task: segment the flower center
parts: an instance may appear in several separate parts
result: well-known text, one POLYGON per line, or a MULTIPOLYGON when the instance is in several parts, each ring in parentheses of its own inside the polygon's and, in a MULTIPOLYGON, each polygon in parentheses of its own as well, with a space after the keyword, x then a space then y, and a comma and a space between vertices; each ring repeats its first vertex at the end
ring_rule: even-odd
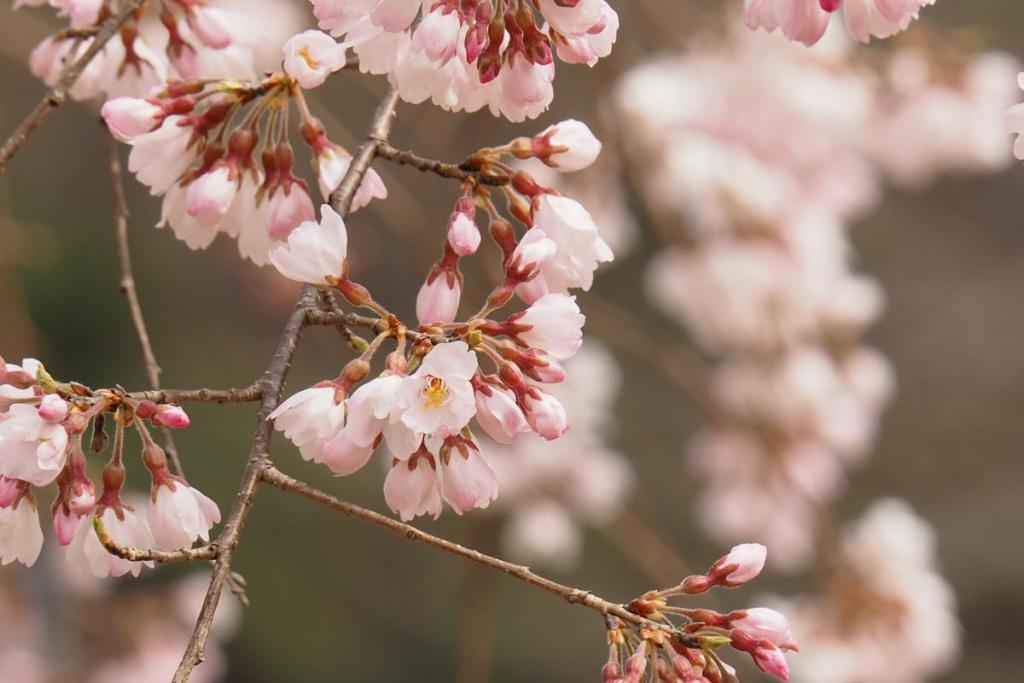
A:
POLYGON ((422 392, 424 399, 424 407, 428 409, 434 409, 442 407, 448 400, 450 396, 450 391, 445 381, 441 378, 434 376, 430 376, 422 392))
POLYGON ((309 67, 309 68, 314 70, 318 68, 319 64, 317 60, 313 58, 310 52, 308 47, 306 48, 302 48, 299 52, 300 55, 305 61, 309 67))

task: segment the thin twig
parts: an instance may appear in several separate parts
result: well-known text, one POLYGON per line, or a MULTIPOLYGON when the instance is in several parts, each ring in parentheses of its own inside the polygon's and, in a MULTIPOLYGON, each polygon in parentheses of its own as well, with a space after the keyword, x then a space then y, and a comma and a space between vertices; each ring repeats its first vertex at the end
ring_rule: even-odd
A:
MULTIPOLYGON (((210 583, 193 632, 171 683, 186 683, 196 665, 203 661, 205 646, 223 588, 231 572, 231 562, 263 472, 271 466, 269 455, 272 427, 269 417, 280 401, 285 380, 301 334, 307 323, 308 310, 316 306, 316 289, 306 285, 283 331, 270 364, 262 379, 262 400, 248 460, 233 506, 223 528, 214 543, 219 549, 210 583)), ((356 153, 349 169, 331 200, 332 205, 342 217, 348 214, 355 192, 374 158, 378 147, 389 135, 399 97, 393 88, 385 97, 374 115, 369 135, 356 153)))
POLYGON ((143 549, 119 546, 109 534, 99 516, 94 516, 93 521, 93 526, 99 541, 109 553, 122 559, 135 562, 146 561, 151 561, 163 564, 180 562, 212 560, 218 556, 218 549, 213 543, 194 548, 167 551, 155 549, 143 549))
POLYGON ((608 601, 588 591, 564 585, 532 572, 528 567, 512 563, 425 532, 413 526, 340 499, 289 476, 268 465, 262 472, 263 481, 281 490, 296 494, 349 517, 372 523, 412 541, 421 542, 513 577, 560 597, 569 603, 581 605, 607 615, 612 615, 634 625, 661 630, 670 630, 688 646, 700 647, 699 642, 684 634, 678 633, 666 625, 649 620, 627 609, 624 605, 608 601))
POLYGON ((245 388, 213 389, 204 388, 183 390, 184 389, 160 389, 128 393, 129 397, 138 400, 148 400, 160 404, 176 404, 188 402, 223 403, 240 403, 251 402, 260 400, 262 393, 262 384, 258 382, 245 388))
POLYGON ((423 172, 430 172, 443 177, 460 180, 472 180, 483 185, 502 186, 510 183, 510 178, 505 175, 495 175, 472 170, 463 166, 423 157, 409 151, 397 149, 387 144, 382 144, 378 151, 380 157, 399 164, 411 166, 423 172))
POLYGON ((107 19, 100 28, 92 42, 77 61, 72 64, 65 66, 56 84, 43 98, 32 111, 11 134, 0 149, 0 175, 4 172, 9 161, 32 133, 52 111, 66 100, 68 93, 86 68, 134 12, 143 4, 146 0, 128 0, 120 12, 107 19))
MULTIPOLYGON (((141 348, 148 384, 152 390, 159 390, 161 369, 154 352, 136 286, 128 238, 129 212, 127 207, 118 142, 110 135, 105 133, 108 140, 110 172, 114 207, 115 239, 120 270, 120 281, 119 286, 127 301, 132 322, 141 348)), ((160 428, 162 442, 173 472, 180 477, 184 477, 184 471, 173 436, 167 427, 160 428)))

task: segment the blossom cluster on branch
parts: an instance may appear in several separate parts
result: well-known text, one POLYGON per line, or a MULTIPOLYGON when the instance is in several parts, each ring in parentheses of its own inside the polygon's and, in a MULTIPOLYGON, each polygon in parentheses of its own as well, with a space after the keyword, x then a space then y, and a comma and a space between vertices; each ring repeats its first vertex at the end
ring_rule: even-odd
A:
MULTIPOLYGON (((188 427, 189 416, 169 398, 55 380, 37 360, 0 364, 0 563, 34 564, 43 548, 36 493, 51 486, 53 531, 75 567, 97 578, 139 573, 156 562, 217 559, 214 577, 175 682, 201 661, 209 627, 256 487, 264 482, 496 569, 604 614, 609 648, 604 683, 732 683, 737 673, 720 655, 724 647, 749 654, 760 670, 787 680, 798 639, 819 649, 793 668, 805 680, 851 683, 881 679, 910 683, 943 669, 957 648, 952 595, 935 568, 929 529, 899 502, 880 502, 829 548, 818 532, 848 470, 866 457, 894 385, 886 359, 861 341, 885 298, 876 281, 856 270, 848 226, 877 202, 883 178, 914 187, 942 173, 997 169, 1010 157, 996 120, 1011 105, 1014 61, 1001 54, 967 55, 931 36, 881 57, 862 57, 851 44, 903 32, 933 0, 744 0, 744 22, 815 49, 750 31, 728 30, 682 54, 646 64, 624 77, 610 114, 629 135, 589 188, 594 211, 577 199, 589 185, 561 175, 593 171, 603 146, 586 124, 572 118, 449 163, 393 148, 386 141, 397 98, 458 112, 483 110, 517 123, 540 116, 554 98, 555 62, 592 66, 612 52, 620 17, 606 0, 310 0, 320 30, 301 31, 282 2, 17 0, 14 7, 50 5, 70 26, 43 41, 30 56, 31 71, 54 89, 80 68, 68 93, 74 100, 106 95, 101 114, 113 137, 129 146, 128 168, 163 204, 160 224, 193 249, 207 248, 221 233, 236 241, 240 255, 304 286, 268 375, 256 385, 261 417, 236 504, 221 536, 210 540, 221 510, 174 468, 150 429, 188 427), (756 542, 737 546, 706 572, 620 606, 408 526, 413 517, 488 508, 505 488, 506 544, 523 559, 564 566, 579 557, 582 524, 606 524, 621 508, 634 483, 629 465, 606 441, 617 377, 605 353, 583 344, 584 316, 575 294, 591 289, 597 269, 615 258, 601 216, 624 217, 623 193, 613 178, 619 167, 635 181, 636 194, 669 242, 648 268, 649 297, 717 360, 708 388, 708 423, 690 449, 703 482, 698 505, 706 527, 725 541, 753 539, 772 546, 780 569, 801 570, 825 547, 836 555, 820 594, 791 603, 796 628, 776 609, 761 607, 723 612, 673 602, 744 584, 761 574, 767 550, 756 542), (440 255, 415 295, 416 324, 403 320, 359 282, 361 264, 348 260, 351 213, 389 195, 373 159, 407 164, 456 184, 451 211, 436 223, 440 255), (387 77, 393 89, 355 155, 333 141, 305 95, 348 67, 387 77), (280 473, 268 460, 271 429, 283 432, 305 458, 343 477, 363 469, 377 452, 384 461, 383 500, 402 522, 342 501, 280 473), (357 355, 332 376, 278 403, 298 336, 305 324, 335 325, 357 355), (125 490, 127 434, 135 431, 151 483, 148 501, 134 506, 125 490), (495 278, 479 301, 465 302, 462 260, 495 254, 495 278), (110 453, 99 488, 88 475, 86 452, 110 453), (295 140, 307 150, 315 183, 296 168, 295 140), (840 13, 848 33, 828 29, 840 13), (118 17, 113 40, 100 41, 118 17)), ((1006 113, 1006 127, 1024 138, 1024 104, 1006 113)))

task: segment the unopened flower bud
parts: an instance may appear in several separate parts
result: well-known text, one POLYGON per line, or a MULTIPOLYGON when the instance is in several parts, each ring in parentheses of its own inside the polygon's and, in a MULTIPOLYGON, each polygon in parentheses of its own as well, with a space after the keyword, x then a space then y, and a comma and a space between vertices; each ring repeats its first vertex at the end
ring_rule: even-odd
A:
POLYGON ((162 426, 172 429, 182 429, 188 427, 190 423, 190 419, 185 411, 180 406, 172 405, 165 405, 159 407, 153 418, 154 422, 162 426))
POLYGON ((61 398, 54 394, 50 394, 43 397, 37 410, 39 417, 45 421, 56 424, 62 422, 67 416, 69 409, 69 405, 61 398))
POLYGON ((576 120, 570 119, 550 127, 533 139, 534 154, 546 164, 564 172, 576 172, 589 166, 596 160, 603 146, 586 124, 576 120))

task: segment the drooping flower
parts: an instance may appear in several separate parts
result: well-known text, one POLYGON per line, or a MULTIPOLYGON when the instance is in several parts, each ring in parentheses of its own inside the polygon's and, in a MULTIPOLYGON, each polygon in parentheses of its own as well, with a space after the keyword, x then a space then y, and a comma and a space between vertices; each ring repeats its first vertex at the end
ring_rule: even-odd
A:
POLYGON ((180 480, 169 478, 154 486, 151 495, 151 504, 148 511, 149 525, 154 539, 160 547, 171 550, 190 547, 198 539, 208 542, 210 529, 221 520, 221 515, 217 504, 197 489, 180 480))
MULTIPOLYGON (((68 557, 73 563, 98 578, 104 578, 108 576, 119 577, 129 573, 137 577, 144 567, 153 568, 153 562, 135 562, 122 559, 108 552, 97 536, 92 519, 87 519, 79 525, 77 532, 68 549, 68 557)), ((124 505, 98 507, 96 514, 107 533, 117 546, 146 549, 154 546, 153 536, 145 520, 134 512, 130 506, 124 505)))
POLYGON ((344 221, 327 203, 321 206, 321 222, 305 221, 291 232, 284 243, 273 246, 269 253, 269 259, 281 273, 290 279, 323 287, 331 286, 342 277, 347 256, 347 233, 344 221))
POLYGON ((339 401, 335 387, 331 386, 306 388, 290 397, 271 413, 270 419, 274 420, 276 429, 281 432, 298 447, 303 458, 315 462, 323 462, 323 446, 345 423, 346 407, 344 401, 339 401))
POLYGON ((534 229, 541 229, 544 236, 556 244, 555 254, 541 262, 540 271, 547 291, 565 293, 571 288, 589 290, 593 282, 593 274, 600 263, 613 261, 614 255, 601 237, 592 217, 581 204, 569 198, 544 193, 534 199, 534 229))
POLYGON ((45 486, 53 481, 65 465, 68 434, 62 425, 44 419, 36 407, 24 404, 16 404, 9 407, 7 419, 0 422, 0 474, 9 478, 24 480, 36 486, 45 486))
POLYGON ((7 565, 12 562, 17 561, 27 566, 32 566, 38 557, 43 544, 43 537, 35 502, 28 496, 23 496, 18 500, 6 507, 0 506, 0 565, 7 565))

